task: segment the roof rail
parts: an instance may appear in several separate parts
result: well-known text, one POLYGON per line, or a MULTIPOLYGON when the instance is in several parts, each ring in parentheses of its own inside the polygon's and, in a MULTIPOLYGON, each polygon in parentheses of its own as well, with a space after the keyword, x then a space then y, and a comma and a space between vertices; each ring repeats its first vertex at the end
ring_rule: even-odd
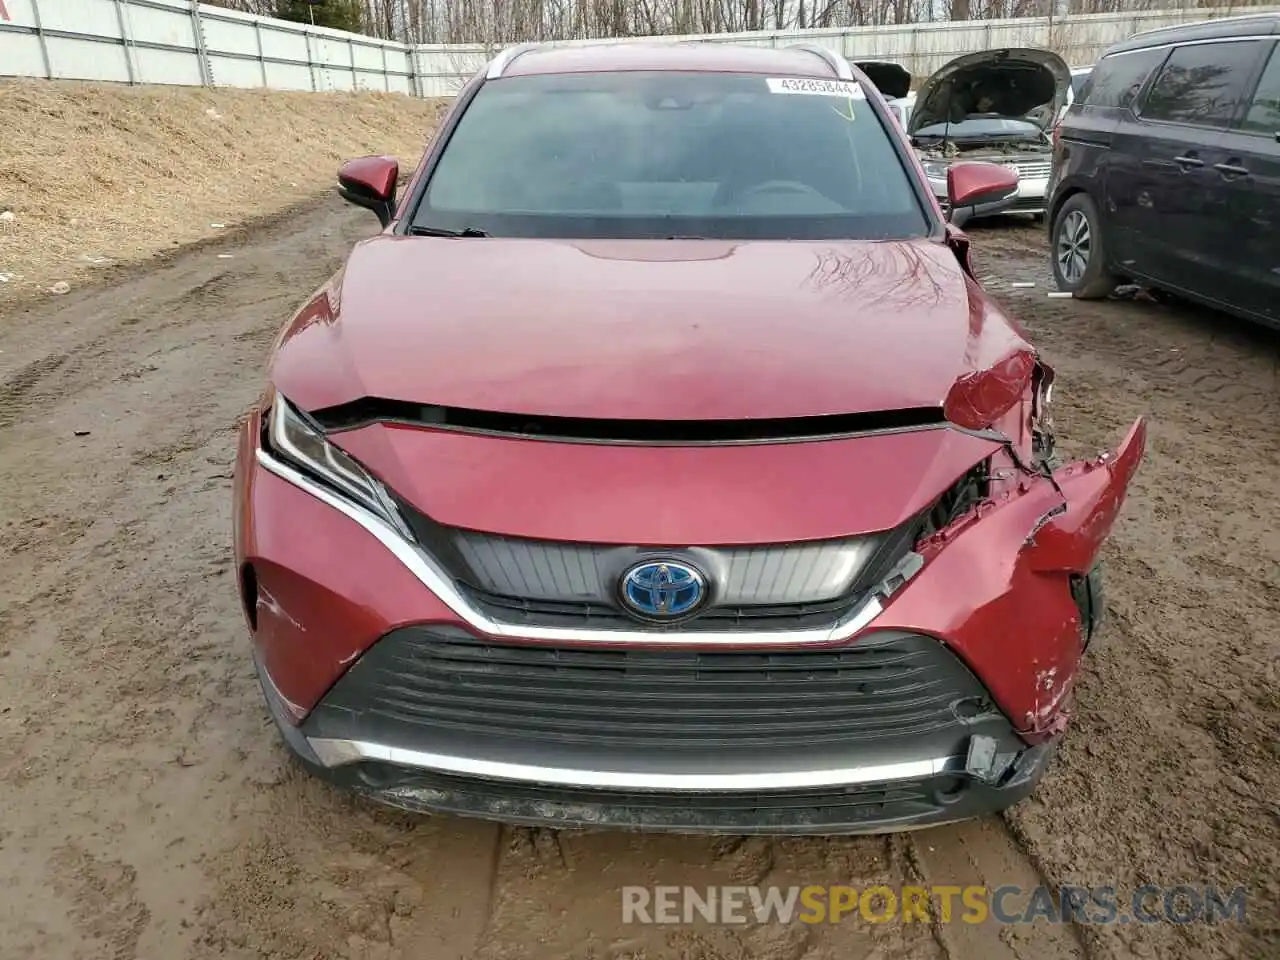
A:
POLYGON ((1181 22, 1164 26, 1157 27, 1134 34, 1131 39, 1136 39, 1198 27, 1254 21, 1268 22, 1277 19, 1277 12, 1270 10, 1265 10, 1260 12, 1201 20, 1181 22))
POLYGON ((507 47, 498 53, 490 62, 486 71, 486 79, 491 80, 500 78, 511 63, 521 55, 540 46, 537 42, 526 42, 507 47))
POLYGON ((840 80, 850 81, 854 79, 850 65, 844 57, 827 48, 815 43, 803 42, 789 45, 792 48, 815 54, 830 66, 840 80))

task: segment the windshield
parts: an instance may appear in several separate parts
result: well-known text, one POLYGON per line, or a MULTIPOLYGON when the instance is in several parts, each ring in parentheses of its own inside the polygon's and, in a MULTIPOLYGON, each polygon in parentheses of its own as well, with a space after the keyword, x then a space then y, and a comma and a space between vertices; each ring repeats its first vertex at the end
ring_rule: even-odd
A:
POLYGON ((887 130, 856 85, 733 74, 644 71, 513 77, 485 83, 467 108, 441 155, 410 229, 482 231, 493 236, 566 238, 899 239, 928 234, 931 222, 887 130))
POLYGON ((1041 134, 1041 128, 1032 122, 997 116, 985 117, 975 117, 971 116, 963 121, 949 124, 932 124, 921 128, 914 133, 917 138, 942 138, 945 134, 949 140, 960 141, 971 139, 1003 139, 1028 137, 1039 138, 1041 134))

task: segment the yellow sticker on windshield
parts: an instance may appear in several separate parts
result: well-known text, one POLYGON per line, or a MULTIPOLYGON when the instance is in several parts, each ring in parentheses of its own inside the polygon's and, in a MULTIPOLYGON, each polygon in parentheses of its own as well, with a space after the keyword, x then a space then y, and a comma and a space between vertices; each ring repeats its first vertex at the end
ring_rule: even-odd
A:
POLYGON ((835 97, 851 100, 865 100, 865 93, 857 81, 846 81, 805 78, 767 78, 767 84, 770 92, 776 94, 811 95, 835 97))

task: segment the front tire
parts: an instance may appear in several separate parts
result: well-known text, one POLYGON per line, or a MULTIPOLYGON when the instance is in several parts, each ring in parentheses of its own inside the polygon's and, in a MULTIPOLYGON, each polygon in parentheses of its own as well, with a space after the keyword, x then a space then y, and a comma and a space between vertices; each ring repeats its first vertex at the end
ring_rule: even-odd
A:
POLYGON ((1078 299, 1101 299, 1113 292, 1118 283, 1117 278, 1107 270, 1101 218, 1092 199, 1086 193, 1077 193, 1067 199, 1056 214, 1050 238, 1051 255, 1054 277, 1060 290, 1071 293, 1078 299))

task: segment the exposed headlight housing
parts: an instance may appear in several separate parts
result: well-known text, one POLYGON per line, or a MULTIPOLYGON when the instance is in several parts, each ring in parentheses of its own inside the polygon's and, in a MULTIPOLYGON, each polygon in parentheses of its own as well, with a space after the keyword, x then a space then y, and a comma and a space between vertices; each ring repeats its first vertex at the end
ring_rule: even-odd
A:
POLYGON ((1055 378, 1053 370, 1042 363, 1038 363, 1033 378, 1032 432, 1033 454, 1036 460, 1043 462, 1051 460, 1054 454, 1055 442, 1052 412, 1053 387, 1055 378))
POLYGON ((368 473, 356 460, 325 439, 321 430, 277 393, 269 413, 268 440, 272 452, 388 524, 405 539, 411 541, 415 539, 393 499, 381 482, 368 473))
POLYGON ((927 176, 936 179, 946 179, 950 165, 949 161, 929 160, 922 160, 922 166, 927 176))

